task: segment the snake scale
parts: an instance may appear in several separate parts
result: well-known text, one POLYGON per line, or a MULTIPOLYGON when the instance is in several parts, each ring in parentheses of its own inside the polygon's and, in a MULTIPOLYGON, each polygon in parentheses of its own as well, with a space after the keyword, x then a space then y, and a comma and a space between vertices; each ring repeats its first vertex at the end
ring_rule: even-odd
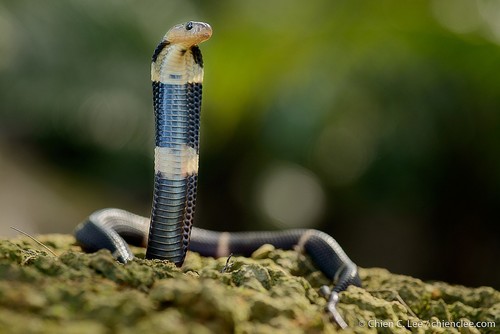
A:
POLYGON ((311 229, 300 229, 270 232, 216 232, 194 227, 193 223, 196 201, 199 152, 199 135, 203 72, 203 58, 198 45, 212 36, 212 28, 206 23, 190 21, 173 27, 165 35, 153 53, 151 71, 155 120, 155 166, 153 200, 151 218, 142 217, 120 209, 110 208, 100 210, 93 213, 75 229, 75 236, 84 251, 93 252, 104 248, 110 250, 118 261, 125 263, 134 257, 127 243, 147 247, 146 258, 167 260, 181 266, 189 249, 205 256, 217 257, 228 256, 233 253, 248 256, 263 244, 271 244, 280 249, 298 249, 309 255, 319 269, 330 279, 336 281, 333 289, 321 288, 328 299, 327 312, 342 328, 347 326, 335 307, 339 298, 338 294, 350 285, 361 285, 357 268, 334 239, 326 233, 311 229))

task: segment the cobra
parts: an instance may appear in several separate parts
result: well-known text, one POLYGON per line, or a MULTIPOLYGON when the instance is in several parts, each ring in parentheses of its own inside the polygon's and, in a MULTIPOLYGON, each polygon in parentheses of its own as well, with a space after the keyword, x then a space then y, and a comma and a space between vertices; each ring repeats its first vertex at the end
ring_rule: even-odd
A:
POLYGON ((196 204, 199 146, 199 135, 203 72, 203 59, 198 45, 212 37, 212 28, 206 23, 190 21, 173 27, 165 35, 154 51, 152 58, 151 72, 155 121, 154 185, 151 218, 142 217, 120 209, 108 208, 94 212, 75 229, 75 236, 84 251, 93 252, 103 248, 110 250, 118 261, 125 263, 133 259, 133 255, 127 243, 147 247, 146 258, 168 260, 182 267, 188 248, 205 256, 218 257, 228 256, 233 253, 248 256, 263 244, 271 244, 280 249, 298 249, 308 254, 322 272, 336 283, 331 291, 326 287, 321 289, 328 297, 327 311, 342 328, 347 325, 335 309, 339 298, 338 294, 350 285, 362 286, 357 268, 336 241, 326 233, 311 229, 302 229, 268 232, 239 232, 235 233, 210 231, 192 226, 196 204))

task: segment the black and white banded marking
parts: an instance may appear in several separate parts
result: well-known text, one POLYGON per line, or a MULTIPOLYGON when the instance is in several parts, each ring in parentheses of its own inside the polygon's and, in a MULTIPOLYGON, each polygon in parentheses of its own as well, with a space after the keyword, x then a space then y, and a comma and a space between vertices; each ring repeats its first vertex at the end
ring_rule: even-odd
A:
POLYGON ((153 201, 146 257, 172 261, 178 266, 182 265, 188 249, 196 203, 196 194, 199 154, 199 134, 203 76, 202 55, 196 44, 204 40, 188 32, 207 31, 207 39, 211 34, 210 27, 203 23, 189 22, 188 24, 172 28, 155 50, 152 59, 151 73, 153 92, 153 102, 155 118, 155 171, 153 201), (186 32, 187 37, 182 34, 186 32))

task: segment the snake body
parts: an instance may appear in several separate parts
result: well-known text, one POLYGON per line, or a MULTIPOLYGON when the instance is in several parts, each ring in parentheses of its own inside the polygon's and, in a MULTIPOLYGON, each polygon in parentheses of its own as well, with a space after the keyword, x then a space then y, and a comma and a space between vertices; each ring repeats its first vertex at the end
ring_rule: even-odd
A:
POLYGON ((216 257, 227 256, 233 253, 248 256, 263 244, 271 244, 280 249, 298 249, 308 254, 325 275, 336 283, 332 291, 328 291, 329 298, 328 309, 334 319, 344 328, 345 324, 335 310, 339 293, 351 285, 361 286, 357 268, 334 239, 326 233, 311 229, 301 229, 271 232, 218 232, 192 227, 196 201, 199 148, 199 131, 203 73, 203 60, 198 44, 210 38, 212 30, 208 24, 192 21, 172 27, 163 38, 153 53, 151 72, 155 121, 155 173, 151 220, 120 209, 108 208, 94 212, 75 229, 75 236, 84 251, 92 252, 104 248, 109 249, 118 261, 125 263, 134 257, 127 243, 147 247, 146 258, 173 261, 178 267, 183 264, 188 248, 203 255, 216 257))

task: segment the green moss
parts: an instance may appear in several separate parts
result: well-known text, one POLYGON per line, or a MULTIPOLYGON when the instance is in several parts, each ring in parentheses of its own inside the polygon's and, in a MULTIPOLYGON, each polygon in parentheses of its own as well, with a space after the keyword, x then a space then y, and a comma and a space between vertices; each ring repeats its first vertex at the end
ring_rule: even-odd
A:
MULTIPOLYGON (((133 249, 138 257, 126 265, 116 262, 108 251, 86 254, 81 252, 71 236, 47 235, 38 239, 55 250, 56 257, 27 238, 0 241, 0 329, 9 328, 9 333, 135 333, 139 332, 184 333, 336 333, 339 329, 324 312, 325 300, 317 294, 318 287, 329 282, 306 257, 295 252, 277 250, 268 244, 255 252, 251 258, 233 257, 228 270, 221 272, 227 260, 206 258, 190 252, 182 269, 162 261, 143 259, 144 249, 133 249)), ((500 325, 500 293, 492 288, 484 287, 474 289, 440 283, 426 283, 411 277, 391 274, 384 269, 360 269, 364 288, 351 287, 341 294, 341 303, 337 306, 350 327, 345 333, 480 333, 475 327, 449 328, 435 327, 439 321, 493 322, 497 328, 480 329, 482 333, 493 333, 500 325)))

